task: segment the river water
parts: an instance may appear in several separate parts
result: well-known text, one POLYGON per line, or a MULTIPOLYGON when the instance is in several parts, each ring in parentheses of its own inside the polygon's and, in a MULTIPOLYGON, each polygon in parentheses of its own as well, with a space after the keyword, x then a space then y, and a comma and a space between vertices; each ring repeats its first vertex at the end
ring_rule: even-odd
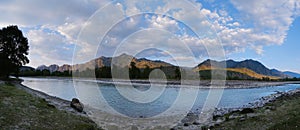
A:
MULTIPOLYGON (((145 93, 143 98, 147 99, 147 97, 154 98, 154 99, 148 102, 136 102, 141 100, 134 101, 128 99, 118 91, 119 89, 113 84, 108 82, 80 79, 74 80, 70 78, 27 78, 21 78, 25 81, 22 84, 33 89, 67 100, 71 100, 73 98, 78 98, 85 104, 97 109, 113 109, 113 112, 117 112, 130 117, 151 117, 159 114, 169 109, 172 105, 177 104, 174 102, 180 102, 180 105, 176 106, 177 111, 191 107, 191 111, 200 112, 208 96, 210 89, 166 86, 161 93, 158 92, 159 96, 153 96, 153 94, 145 93), (185 96, 179 101, 178 97, 180 94, 185 96)), ((289 84, 282 86, 250 88, 246 88, 222 89, 222 94, 220 99, 215 99, 218 103, 217 107, 230 108, 241 107, 255 101, 264 96, 272 94, 276 91, 284 92, 300 88, 300 84, 289 84)), ((141 92, 146 91, 150 88, 150 85, 134 85, 133 87, 141 92)), ((120 87, 126 88, 121 91, 126 91, 128 87, 129 95, 133 96, 136 94, 129 91, 132 86, 124 84, 120 87)), ((156 95, 155 91, 161 91, 161 88, 152 90, 156 95)), ((162 87, 153 85, 152 87, 162 87)), ((142 98, 138 96, 135 98, 142 98)))

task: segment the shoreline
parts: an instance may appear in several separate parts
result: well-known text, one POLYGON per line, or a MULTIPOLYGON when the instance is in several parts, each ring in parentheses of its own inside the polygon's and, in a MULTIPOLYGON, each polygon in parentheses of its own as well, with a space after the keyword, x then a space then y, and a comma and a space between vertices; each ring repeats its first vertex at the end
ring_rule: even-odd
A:
POLYGON ((0 80, 0 89, 1 96, 0 107, 3 114, 0 115, 0 128, 7 129, 99 129, 101 130, 102 128, 89 118, 86 113, 79 113, 74 109, 70 107, 70 102, 59 98, 50 96, 45 93, 31 89, 21 84, 22 80, 14 80, 4 81, 0 80))
POLYGON ((214 129, 223 129, 227 128, 242 129, 298 129, 299 125, 300 114, 299 110, 300 106, 300 88, 286 92, 281 92, 283 93, 278 92, 275 94, 269 96, 263 97, 260 100, 266 101, 262 105, 256 104, 251 104, 252 107, 231 111, 228 113, 221 116, 216 116, 214 119, 215 123, 210 126, 207 126, 207 128, 214 129))
POLYGON ((22 84, 21 85, 22 81, 15 81, 11 82, 14 86, 25 91, 30 94, 37 97, 44 99, 51 105, 55 106, 58 110, 61 110, 72 113, 73 114, 81 116, 88 117, 84 112, 81 113, 76 111, 76 110, 70 107, 70 105, 71 101, 65 100, 58 97, 52 96, 40 91, 35 90, 28 87, 22 84))
POLYGON ((194 113, 189 113, 186 118, 188 119, 185 119, 190 121, 188 122, 182 122, 174 128, 175 130, 180 129, 186 130, 195 129, 204 129, 202 128, 208 129, 215 128, 213 127, 218 126, 223 123, 229 120, 239 119, 242 123, 246 118, 244 117, 254 117, 259 115, 254 112, 254 110, 266 107, 271 110, 276 109, 276 108, 271 107, 267 107, 267 105, 269 105, 275 102, 276 101, 286 97, 293 96, 300 93, 300 88, 297 89, 285 92, 280 92, 259 98, 257 101, 251 102, 247 105, 235 108, 216 108, 214 109, 212 114, 208 121, 204 123, 198 123, 196 118, 198 115, 194 113))
POLYGON ((291 96, 297 93, 300 93, 300 88, 297 89, 285 92, 277 92, 277 93, 266 96, 260 98, 256 101, 248 103, 248 105, 245 105, 241 107, 237 108, 216 108, 216 109, 213 114, 213 116, 220 117, 225 115, 226 114, 236 111, 243 111, 241 110, 249 108, 252 109, 256 109, 262 107, 264 107, 266 104, 271 103, 279 99, 280 98, 287 96, 291 96))
POLYGON ((85 81, 85 80, 89 82, 93 81, 99 83, 109 84, 126 85, 130 85, 130 84, 134 85, 138 85, 147 86, 152 85, 161 86, 165 86, 165 84, 170 85, 167 87, 179 87, 200 88, 214 88, 218 89, 218 88, 222 89, 231 88, 233 89, 238 88, 251 88, 266 87, 279 86, 289 84, 300 84, 300 81, 262 81, 242 80, 212 80, 214 81, 208 80, 181 80, 183 81, 177 80, 172 80, 168 81, 160 80, 154 80, 150 81, 145 79, 134 79, 130 80, 124 79, 95 79, 91 78, 69 77, 53 77, 49 76, 51 77, 19 77, 22 78, 31 78, 52 79, 67 79, 77 81, 75 80, 85 81))

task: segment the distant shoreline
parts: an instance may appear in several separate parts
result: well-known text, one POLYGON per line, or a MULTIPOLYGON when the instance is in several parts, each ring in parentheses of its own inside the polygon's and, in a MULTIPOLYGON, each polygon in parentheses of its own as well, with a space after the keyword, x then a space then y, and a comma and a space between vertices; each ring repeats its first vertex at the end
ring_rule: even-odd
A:
MULTIPOLYGON (((168 80, 167 82, 163 80, 153 80, 152 79, 151 84, 159 86, 163 86, 167 83, 168 86, 169 84, 169 87, 181 87, 202 88, 233 88, 249 88, 266 87, 279 86, 289 84, 300 84, 300 81, 263 81, 243 80, 213 80, 213 82, 210 80, 199 80, 201 81, 193 80, 181 80, 183 81, 177 80, 168 80)), ((130 80, 124 79, 105 79, 95 78, 69 77, 61 77, 45 76, 47 77, 41 76, 43 77, 37 76, 39 77, 19 77, 22 78, 34 78, 55 79, 67 79, 74 80, 72 79, 78 80, 82 80, 95 81, 99 83, 117 84, 120 85, 131 85, 129 84, 136 85, 150 85, 150 84, 149 80, 143 79, 134 79, 130 80)))

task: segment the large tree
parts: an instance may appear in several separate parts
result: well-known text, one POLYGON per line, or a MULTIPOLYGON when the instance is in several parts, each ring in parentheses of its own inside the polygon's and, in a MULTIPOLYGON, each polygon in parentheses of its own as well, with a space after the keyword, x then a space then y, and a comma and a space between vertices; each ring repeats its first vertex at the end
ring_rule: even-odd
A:
POLYGON ((17 26, 7 26, 9 27, 5 27, 0 30, 0 77, 6 77, 6 78, 13 72, 17 72, 21 66, 26 64, 29 63, 29 59, 27 58, 29 47, 27 38, 23 36, 23 34, 21 30, 19 30, 17 26))

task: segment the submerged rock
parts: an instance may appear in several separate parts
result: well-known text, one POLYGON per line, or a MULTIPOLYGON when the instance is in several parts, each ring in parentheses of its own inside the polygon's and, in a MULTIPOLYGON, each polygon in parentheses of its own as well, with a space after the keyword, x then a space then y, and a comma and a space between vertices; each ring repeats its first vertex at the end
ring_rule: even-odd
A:
POLYGON ((79 112, 83 112, 83 109, 84 107, 82 103, 80 103, 79 99, 75 98, 73 98, 71 102, 70 106, 79 112))

